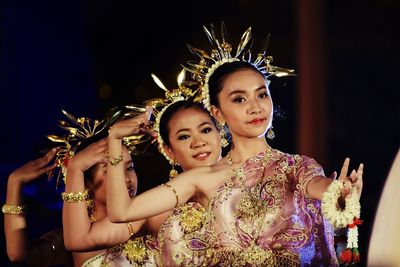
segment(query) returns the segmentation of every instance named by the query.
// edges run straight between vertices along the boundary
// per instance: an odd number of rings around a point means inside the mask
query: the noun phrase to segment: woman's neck
[[[265,135],[260,137],[252,138],[239,137],[241,138],[234,138],[233,141],[231,152],[230,152],[233,162],[237,163],[241,162],[241,163],[259,153],[266,151],[269,146],[265,139]]]

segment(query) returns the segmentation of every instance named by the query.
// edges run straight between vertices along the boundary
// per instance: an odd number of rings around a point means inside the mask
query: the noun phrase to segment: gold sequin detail
[[[182,213],[181,218],[180,224],[185,234],[190,233],[194,231],[196,231],[202,227],[205,213],[205,208],[203,207],[198,208],[200,209],[196,209],[189,205],[184,205],[179,208],[181,213]]]
[[[123,243],[123,252],[131,263],[133,262],[137,263],[141,263],[145,260],[147,255],[145,246],[142,239],[140,238],[136,238],[132,240],[128,240],[124,245]]]

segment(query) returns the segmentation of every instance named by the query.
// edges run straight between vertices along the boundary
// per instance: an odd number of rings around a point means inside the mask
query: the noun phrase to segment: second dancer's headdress
[[[173,160],[166,154],[164,147],[165,142],[162,138],[160,131],[160,123],[162,116],[167,109],[173,104],[179,101],[187,100],[190,98],[195,98],[198,91],[197,88],[192,89],[190,87],[198,84],[192,81],[187,81],[185,78],[185,70],[183,69],[179,74],[177,80],[178,88],[174,89],[167,89],[166,87],[157,76],[153,74],[151,75],[156,84],[163,90],[165,91],[165,98],[158,98],[147,100],[146,104],[151,106],[153,109],[153,113],[155,117],[155,121],[152,128],[156,132],[157,136],[157,145],[160,152],[172,165],[174,164]]]

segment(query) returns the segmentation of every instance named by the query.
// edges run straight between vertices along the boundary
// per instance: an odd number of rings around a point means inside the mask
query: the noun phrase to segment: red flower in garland
[[[353,251],[353,262],[358,263],[360,262],[360,254],[358,248],[354,248]]]
[[[348,264],[352,262],[352,253],[351,249],[347,248],[348,249],[344,249],[341,253],[339,259],[340,257],[340,262],[343,263]]]

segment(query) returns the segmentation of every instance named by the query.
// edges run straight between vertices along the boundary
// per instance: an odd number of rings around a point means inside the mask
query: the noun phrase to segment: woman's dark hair
[[[223,84],[229,75],[238,71],[248,69],[249,69],[261,74],[265,79],[265,75],[261,72],[254,66],[250,63],[243,61],[236,61],[232,62],[225,63],[217,68],[212,74],[209,79],[208,83],[208,87],[210,98],[210,104],[219,107],[218,95],[222,89]]]
[[[187,100],[178,101],[170,105],[164,112],[161,117],[159,126],[160,128],[160,135],[164,143],[165,144],[169,146],[170,145],[169,134],[169,130],[168,124],[174,114],[179,111],[182,110],[186,109],[191,108],[197,109],[205,113],[209,116],[216,127],[216,123],[214,119],[204,107],[201,103],[195,102],[191,99]]]

